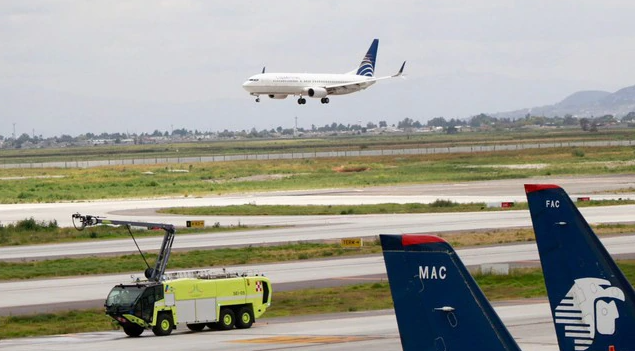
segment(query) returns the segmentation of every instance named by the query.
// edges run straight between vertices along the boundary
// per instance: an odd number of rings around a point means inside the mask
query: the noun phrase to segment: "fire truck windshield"
[[[115,286],[109,294],[105,303],[107,307],[113,306],[124,307],[130,307],[134,304],[138,297],[142,294],[146,287],[144,286]]]

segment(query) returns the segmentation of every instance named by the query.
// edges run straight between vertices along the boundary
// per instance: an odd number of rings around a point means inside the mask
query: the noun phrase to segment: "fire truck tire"
[[[239,309],[236,320],[236,327],[239,329],[246,329],[251,327],[254,321],[254,317],[251,308],[245,306]]]
[[[203,330],[205,326],[205,323],[196,323],[194,324],[186,324],[187,328],[191,330],[192,331],[198,332]]]
[[[165,313],[160,313],[157,317],[157,321],[156,325],[152,329],[153,333],[157,336],[165,336],[170,335],[172,331],[174,326],[172,318],[169,314]]]
[[[138,337],[143,333],[144,329],[144,328],[135,324],[135,325],[124,326],[123,329],[126,335],[130,336],[131,337]]]
[[[235,315],[232,309],[230,308],[225,307],[220,310],[220,316],[218,324],[218,328],[221,330],[229,330],[233,328],[235,324]]]

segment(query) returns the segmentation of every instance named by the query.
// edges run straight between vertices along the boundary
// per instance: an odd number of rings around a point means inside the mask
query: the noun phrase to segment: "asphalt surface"
[[[336,204],[432,202],[440,198],[461,202],[524,201],[523,183],[554,183],[563,186],[571,196],[590,196],[594,198],[626,198],[633,194],[610,194],[616,190],[635,188],[635,176],[576,177],[568,177],[425,185],[236,195],[213,198],[103,201],[76,203],[0,205],[0,216],[4,223],[23,219],[32,216],[39,220],[56,219],[61,225],[70,225],[70,213],[106,215],[113,219],[184,222],[188,218],[183,216],[157,216],[153,210],[160,207],[216,205],[243,203],[272,204]],[[304,350],[401,350],[392,312],[376,313],[319,317],[315,320],[268,321],[248,330],[242,331],[195,333],[183,332],[168,338],[144,337],[137,339],[125,338],[121,332],[94,333],[2,341],[0,349],[21,350],[45,349],[50,350],[110,350],[114,348],[136,349],[179,348],[186,344],[189,350],[275,350],[283,349]],[[507,211],[494,213],[411,215],[328,216],[324,217],[205,217],[206,221],[237,221],[250,225],[292,225],[296,227],[270,231],[254,231],[224,238],[220,234],[179,236],[174,248],[183,249],[294,241],[375,235],[382,233],[414,233],[525,226],[530,226],[528,211]],[[78,305],[96,303],[112,285],[111,280],[121,281],[122,276],[104,276],[0,283],[5,303],[0,309],[23,307],[38,311],[42,305],[61,304]],[[524,305],[518,306],[503,306],[499,311],[524,350],[557,350],[553,329],[546,304]],[[0,260],[26,260],[52,257],[130,252],[130,241],[118,241],[29,246],[13,248],[0,248]],[[290,288],[308,281],[318,285],[328,285],[339,279],[366,279],[369,274],[380,280],[384,263],[376,257],[355,264],[359,270],[324,269],[321,263],[287,270],[287,276],[276,284]],[[535,245],[524,244],[501,247],[460,250],[459,254],[466,264],[477,264],[501,262],[536,261]],[[631,222],[634,217],[635,205],[605,208],[589,208],[582,211],[590,222]],[[606,239],[610,253],[626,255],[635,253],[635,237]],[[158,247],[155,238],[139,243],[145,249]],[[89,299],[90,286],[100,293]],[[317,272],[330,272],[333,276],[320,276]],[[332,261],[334,267],[341,266],[342,261]],[[78,296],[69,296],[68,291],[75,291]],[[19,297],[26,299],[28,303],[20,302]]]

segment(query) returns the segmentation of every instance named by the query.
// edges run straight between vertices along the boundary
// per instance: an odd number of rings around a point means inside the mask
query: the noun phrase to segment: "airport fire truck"
[[[209,270],[196,270],[165,273],[176,231],[174,226],[169,224],[112,220],[89,215],[73,214],[72,219],[76,228],[81,230],[88,226],[105,225],[136,227],[144,227],[148,229],[163,229],[165,233],[155,266],[151,268],[146,262],[145,279],[135,278],[132,283],[115,285],[110,292],[105,302],[105,311],[124,331],[128,336],[139,337],[145,329],[150,329],[158,336],[168,335],[179,326],[185,326],[193,331],[201,331],[206,327],[214,329],[228,330],[234,328],[250,328],[257,318],[262,316],[271,303],[272,292],[270,280],[259,274],[216,272]],[[144,260],[144,256],[130,230],[131,236]]]

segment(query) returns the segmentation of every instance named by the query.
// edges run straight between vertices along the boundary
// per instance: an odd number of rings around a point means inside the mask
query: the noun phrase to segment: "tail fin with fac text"
[[[449,243],[439,237],[428,235],[380,235],[381,243],[402,344],[404,351],[468,350],[477,349],[492,351],[504,350],[511,351],[521,350]]]
[[[558,340],[560,351],[608,350],[612,349],[618,351],[635,349],[635,291],[622,272],[564,190],[557,185],[543,184],[526,184],[525,189],[532,220],[549,300]]]

